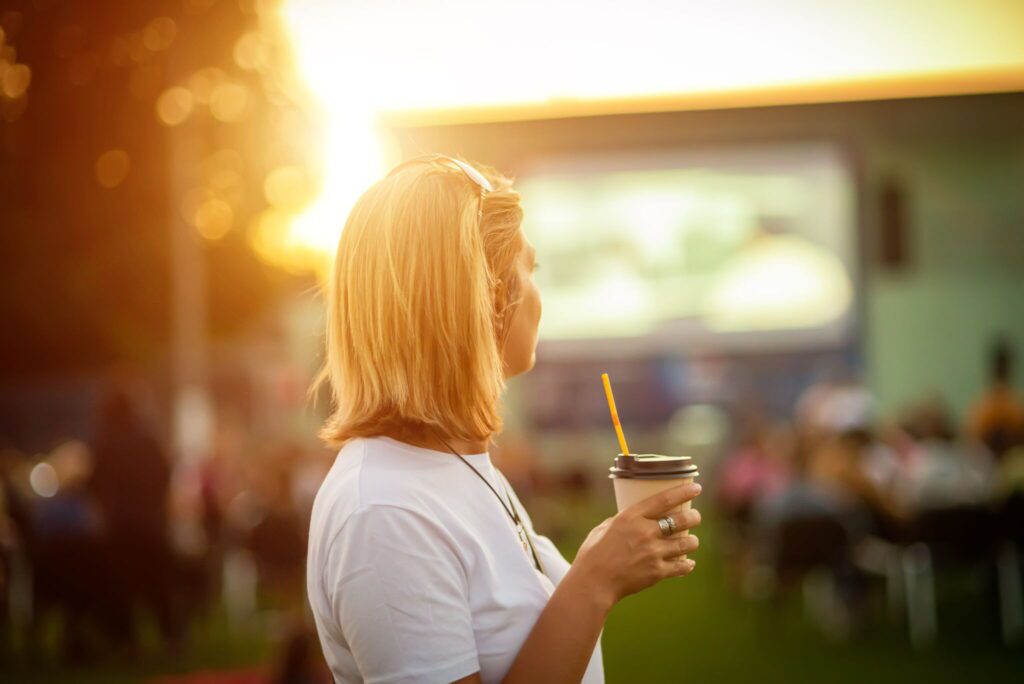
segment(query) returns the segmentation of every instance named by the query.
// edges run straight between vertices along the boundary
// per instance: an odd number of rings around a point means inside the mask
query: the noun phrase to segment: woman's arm
[[[615,602],[609,593],[596,591],[594,585],[572,566],[556,588],[530,633],[504,680],[506,684],[521,682],[540,684],[544,682],[577,682],[582,679],[608,614]]]
[[[637,504],[606,520],[591,532],[566,575],[556,588],[519,652],[504,680],[505,684],[536,684],[577,682],[582,679],[608,613],[618,600],[668,577],[690,574],[695,561],[682,559],[681,555],[694,551],[699,543],[696,536],[681,533],[700,523],[700,513],[692,509],[673,516],[679,532],[669,538],[663,537],[655,520],[700,493],[700,485],[690,484],[669,490]],[[479,672],[458,682],[469,684],[480,682]]]

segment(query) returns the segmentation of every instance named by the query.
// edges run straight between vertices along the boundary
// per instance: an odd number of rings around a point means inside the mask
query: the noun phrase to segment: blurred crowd
[[[874,397],[856,381],[837,377],[812,385],[803,394],[790,421],[773,425],[751,419],[732,453],[716,473],[715,502],[728,522],[731,577],[747,595],[771,595],[793,584],[814,589],[807,579],[821,580],[826,589],[819,616],[827,627],[845,634],[868,621],[871,602],[863,600],[874,585],[882,584],[892,612],[908,619],[912,640],[923,643],[935,638],[937,626],[936,574],[949,569],[974,569],[992,579],[1003,636],[1009,643],[1024,633],[1021,599],[1020,551],[1024,538],[1024,403],[1012,387],[1012,353],[1008,343],[996,344],[990,359],[990,383],[959,426],[941,397],[929,396],[890,416],[876,416]]]
[[[262,629],[272,647],[268,668],[246,681],[320,682],[327,677],[316,639],[305,618],[304,569],[307,524],[314,496],[334,456],[329,450],[283,438],[267,439],[239,413],[220,406],[208,450],[192,460],[172,460],[150,387],[115,375],[95,405],[88,435],[37,454],[0,450],[0,651],[22,657],[82,662],[110,657],[121,663],[140,657],[140,631],[155,633],[162,652],[174,656],[187,651],[189,633],[199,621],[222,618],[231,629]],[[883,596],[892,612],[906,620],[915,644],[935,638],[941,606],[935,579],[950,568],[976,568],[990,585],[1002,634],[1008,642],[1024,636],[1021,566],[1024,525],[1024,404],[1013,388],[1010,346],[998,344],[990,361],[990,385],[960,422],[937,396],[928,397],[890,416],[879,415],[872,394],[856,381],[838,374],[808,386],[784,423],[760,418],[726,421],[723,410],[684,406],[651,447],[694,455],[726,532],[727,577],[746,595],[773,599],[798,586],[815,618],[841,636],[871,623],[874,596]],[[495,459],[528,502],[534,519],[547,534],[563,542],[595,522],[591,501],[611,499],[606,477],[608,426],[583,431],[533,434],[511,427],[496,444]],[[713,444],[731,444],[724,459],[712,458]],[[558,457],[542,464],[540,450]],[[629,433],[643,443],[642,431]]]
[[[270,629],[283,648],[272,667],[281,671],[259,681],[323,681],[318,649],[303,620],[305,537],[312,500],[329,463],[322,452],[290,443],[256,444],[243,422],[229,411],[219,416],[209,451],[193,463],[173,463],[143,385],[114,378],[96,405],[89,438],[62,442],[47,453],[33,455],[6,448],[0,455],[0,631],[0,648],[32,659],[85,663],[112,657],[118,663],[140,659],[140,631],[156,632],[159,651],[174,658],[185,654],[188,632],[195,622],[217,613],[233,628],[251,629],[258,615],[276,617]]]

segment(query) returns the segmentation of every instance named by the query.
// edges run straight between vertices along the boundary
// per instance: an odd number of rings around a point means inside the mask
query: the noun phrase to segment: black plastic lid
[[[699,475],[698,469],[692,462],[691,456],[670,456],[654,454],[633,454],[627,455],[619,454],[615,459],[614,464],[610,469],[609,478],[642,479],[669,479],[695,477]]]

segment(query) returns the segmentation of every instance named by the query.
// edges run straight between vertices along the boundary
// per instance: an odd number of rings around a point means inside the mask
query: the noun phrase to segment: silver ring
[[[668,516],[661,518],[657,521],[663,535],[666,537],[672,536],[676,531],[676,524],[671,516]]]

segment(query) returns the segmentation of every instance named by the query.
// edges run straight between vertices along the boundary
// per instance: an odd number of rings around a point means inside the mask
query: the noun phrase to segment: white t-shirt
[[[416,447],[385,437],[354,439],[344,446],[316,496],[311,520],[307,572],[308,596],[326,659],[337,682],[450,682],[480,671],[483,682],[499,682],[506,673],[569,564],[550,540],[533,532],[532,522],[503,476],[493,467],[488,453],[462,455],[503,496],[507,489],[523,519],[547,575],[539,573],[520,542],[510,518],[490,489],[452,454]],[[599,642],[592,655],[583,682],[590,684],[604,682]]]

